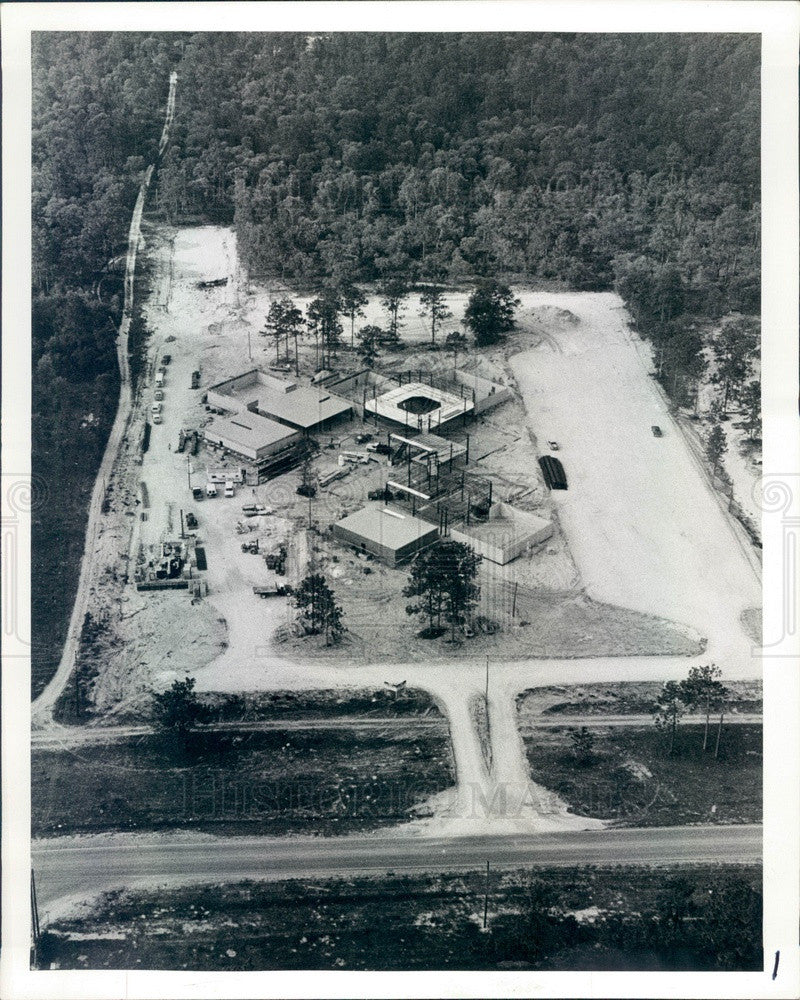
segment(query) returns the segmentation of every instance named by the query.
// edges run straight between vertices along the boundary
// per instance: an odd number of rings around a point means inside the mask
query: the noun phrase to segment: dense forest
[[[613,35],[338,34],[310,39],[299,35],[196,35],[185,44],[180,66],[181,110],[160,186],[161,207],[171,220],[194,213],[234,224],[250,269],[309,283],[321,282],[345,268],[364,281],[405,271],[412,280],[443,269],[454,280],[501,272],[521,279],[551,278],[581,289],[603,289],[642,261],[657,281],[665,268],[679,275],[685,308],[703,313],[759,309],[759,46],[755,36]]]
[[[46,480],[49,502],[32,512],[32,591],[33,693],[37,693],[58,662],[77,582],[77,567],[83,547],[88,501],[116,409],[119,389],[115,339],[122,303],[123,260],[131,214],[145,165],[157,149],[170,70],[176,57],[173,40],[125,34],[38,34],[33,35],[32,178],[32,441],[34,470]]]
[[[619,289],[644,334],[660,338],[665,360],[690,371],[700,341],[686,332],[699,319],[759,311],[759,43],[756,35],[324,34],[192,34],[57,33],[33,36],[33,445],[35,466],[59,501],[36,513],[34,524],[34,689],[38,664],[46,675],[57,658],[75,586],[85,523],[85,505],[113,417],[118,389],[114,339],[121,303],[121,259],[141,173],[157,148],[171,69],[179,74],[173,141],[158,171],[155,208],[170,223],[204,220],[234,225],[245,262],[253,274],[275,275],[308,289],[366,281],[405,287],[417,281],[555,282],[577,289]]]

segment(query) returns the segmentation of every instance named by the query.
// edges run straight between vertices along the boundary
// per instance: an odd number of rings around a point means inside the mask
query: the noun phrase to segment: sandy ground
[[[709,637],[709,653],[727,665],[751,661],[750,644],[738,624],[743,610],[760,604],[760,581],[744,541],[724,514],[656,388],[648,377],[649,349],[630,333],[620,298],[610,293],[568,295],[540,293],[529,296],[526,308],[558,306],[576,318],[552,325],[550,341],[511,359],[535,433],[541,437],[541,449],[546,450],[546,439],[557,439],[569,484],[568,491],[554,493],[560,518],[588,593],[595,598],[668,617],[691,625]],[[661,426],[665,436],[656,439],[650,431],[653,424]]]

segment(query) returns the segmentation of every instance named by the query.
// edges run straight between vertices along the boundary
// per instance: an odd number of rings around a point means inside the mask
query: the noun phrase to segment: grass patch
[[[396,696],[388,689],[334,689],[262,692],[229,695],[215,693],[202,695],[202,700],[211,707],[218,720],[256,721],[261,720],[309,718],[326,718],[346,716],[381,717],[393,718],[411,716],[423,716],[444,719],[443,714],[431,695],[422,689],[410,688],[402,689]]]
[[[40,945],[39,967],[82,968],[227,970],[331,969],[380,970],[483,969],[662,970],[761,969],[761,869],[757,867],[689,866],[668,871],[625,867],[519,870],[492,874],[489,890],[489,930],[481,931],[484,872],[453,873],[190,887],[171,890],[107,893],[86,918],[57,921]]]
[[[653,727],[594,728],[595,742],[591,763],[579,765],[569,740],[574,728],[541,729],[523,738],[533,780],[556,792],[578,814],[611,820],[617,826],[663,826],[702,823],[760,823],[762,816],[762,727],[758,725],[729,725],[724,729],[719,758],[715,760],[712,749],[702,754],[703,725],[680,725],[674,755],[667,755],[665,737]]]
[[[520,723],[535,726],[539,715],[567,715],[574,714],[598,716],[607,715],[650,714],[662,686],[660,681],[596,683],[542,686],[522,692],[516,700]],[[734,681],[724,683],[729,692],[725,709],[729,713],[759,713],[763,710],[762,685],[760,681]]]
[[[330,835],[368,830],[410,819],[418,805],[455,782],[447,725],[443,721],[440,731],[397,727],[362,730],[347,726],[316,731],[311,727],[291,730],[196,732],[185,749],[166,735],[154,734],[69,750],[34,750],[32,756],[32,827],[35,835],[144,829],[200,829],[218,833],[279,835],[290,833]]]
[[[493,760],[488,709],[485,695],[481,693],[471,696],[469,700],[469,712],[473,727],[478,735],[483,758],[487,771],[491,773],[493,764]]]

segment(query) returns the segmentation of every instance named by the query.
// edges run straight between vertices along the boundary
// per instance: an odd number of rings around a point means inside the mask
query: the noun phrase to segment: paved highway
[[[758,864],[762,855],[762,829],[760,825],[737,825],[582,831],[548,834],[441,838],[370,835],[336,838],[195,837],[191,836],[119,835],[91,838],[67,838],[33,841],[32,856],[42,920],[53,919],[65,899],[89,898],[108,888],[171,885],[206,882],[234,883],[246,879],[280,880],[289,878],[346,876],[366,872],[458,870],[483,867],[488,859],[497,868],[607,864],[674,865],[684,863]]]

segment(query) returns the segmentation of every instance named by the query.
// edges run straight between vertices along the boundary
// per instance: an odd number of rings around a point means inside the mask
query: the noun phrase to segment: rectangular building
[[[209,388],[207,396],[209,404],[219,409],[235,413],[249,412],[305,432],[322,429],[332,420],[352,413],[353,407],[351,402],[318,386],[301,385],[297,382],[284,380],[255,369],[253,369]]]
[[[435,542],[439,536],[436,526],[408,514],[378,505],[366,507],[334,524],[333,533],[336,539],[361,551],[370,553],[390,567],[395,567],[408,560],[421,549]]]
[[[254,413],[244,411],[229,417],[216,417],[204,428],[204,436],[207,443],[222,448],[254,463],[259,463],[294,449],[302,439],[302,435],[297,431]]]

